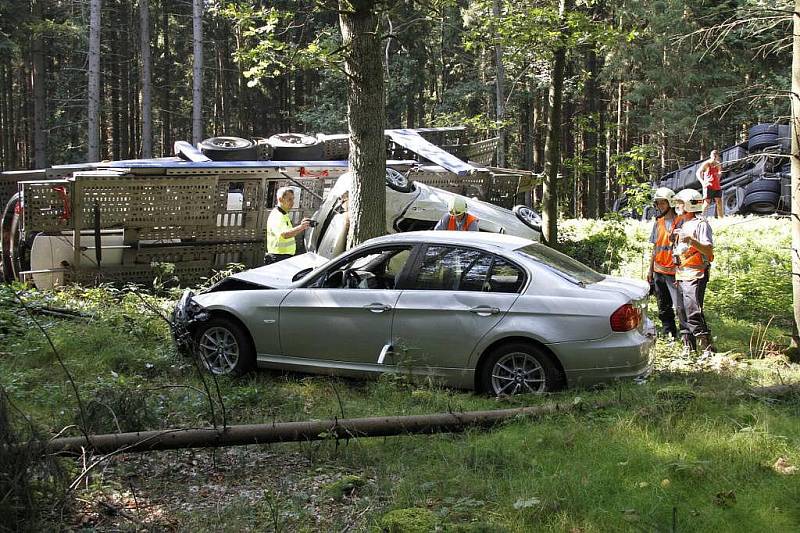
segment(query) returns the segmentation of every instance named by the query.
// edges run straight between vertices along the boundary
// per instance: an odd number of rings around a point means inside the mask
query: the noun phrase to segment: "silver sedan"
[[[644,311],[649,286],[641,281],[605,276],[568,257],[541,244],[514,236],[471,232],[424,231],[395,234],[373,239],[329,261],[311,254],[233,275],[199,296],[187,291],[174,311],[177,344],[197,354],[211,372],[238,376],[256,366],[307,372],[365,377],[385,372],[401,372],[416,376],[430,376],[449,386],[484,391],[494,395],[549,392],[567,386],[586,385],[618,379],[642,377],[650,372],[653,328]]]

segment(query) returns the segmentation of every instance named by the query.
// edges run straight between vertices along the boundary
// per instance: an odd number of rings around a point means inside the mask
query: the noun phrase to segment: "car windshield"
[[[557,273],[576,283],[585,284],[598,283],[606,277],[580,262],[568,256],[541,244],[534,243],[517,249],[516,248],[515,252],[541,263],[553,270]]]

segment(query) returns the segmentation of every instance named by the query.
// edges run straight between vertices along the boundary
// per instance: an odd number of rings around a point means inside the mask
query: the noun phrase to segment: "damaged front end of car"
[[[191,355],[194,351],[194,333],[196,325],[201,322],[208,320],[210,316],[207,310],[194,300],[194,293],[191,289],[186,289],[177,304],[172,314],[171,326],[171,330],[174,342],[179,353],[186,355]]]

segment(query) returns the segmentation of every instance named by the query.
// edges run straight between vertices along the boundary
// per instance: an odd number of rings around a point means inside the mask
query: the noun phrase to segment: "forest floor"
[[[616,383],[600,388],[570,390],[551,395],[497,399],[392,377],[366,382],[258,370],[240,379],[219,379],[219,396],[209,402],[194,365],[174,352],[165,323],[151,309],[169,310],[175,300],[106,287],[43,293],[15,287],[30,306],[70,307],[91,317],[82,321],[24,313],[10,288],[0,289],[0,382],[15,413],[26,413],[12,418],[22,437],[30,425],[39,435],[74,434],[79,414],[73,389],[39,326],[48,334],[82,397],[87,425],[94,432],[204,426],[220,419],[223,404],[227,424],[431,413],[537,405],[555,401],[587,405],[599,400],[617,400],[612,406],[509,421],[491,430],[423,436],[406,436],[114,455],[101,462],[68,493],[65,489],[96,457],[60,460],[47,497],[39,485],[36,514],[24,525],[29,529],[215,531],[609,531],[800,530],[800,396],[777,398],[754,393],[759,386],[800,381],[800,367],[783,355],[791,320],[791,283],[787,270],[788,220],[732,218],[713,223],[718,251],[708,298],[708,315],[721,353],[708,358],[682,358],[678,344],[659,341],[655,348],[656,371],[644,384]],[[604,270],[641,278],[649,225],[630,222],[567,221],[564,226],[569,253]]]

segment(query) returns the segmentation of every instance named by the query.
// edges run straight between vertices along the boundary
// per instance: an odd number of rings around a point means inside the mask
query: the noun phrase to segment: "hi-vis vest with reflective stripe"
[[[675,275],[675,264],[672,252],[672,229],[669,230],[666,228],[665,217],[660,217],[656,223],[657,231],[653,267],[654,272],[669,275]],[[673,218],[672,228],[676,226],[677,219]]]
[[[456,218],[455,216],[451,215],[450,216],[447,229],[450,231],[457,231],[459,230],[464,231],[468,231],[469,228],[478,218],[468,213],[467,213],[463,224],[460,229],[457,227]]]
[[[685,277],[690,278],[694,277],[693,274],[701,273],[705,271],[714,259],[713,253],[708,257],[704,256],[695,246],[689,246],[679,257],[679,264],[676,273],[677,278]],[[688,219],[683,222],[687,222],[692,219]]]
[[[293,237],[287,239],[281,238],[281,234],[292,229],[292,222],[288,215],[282,212],[276,207],[270,214],[267,223],[267,252],[271,254],[294,255],[296,250],[296,242]]]

